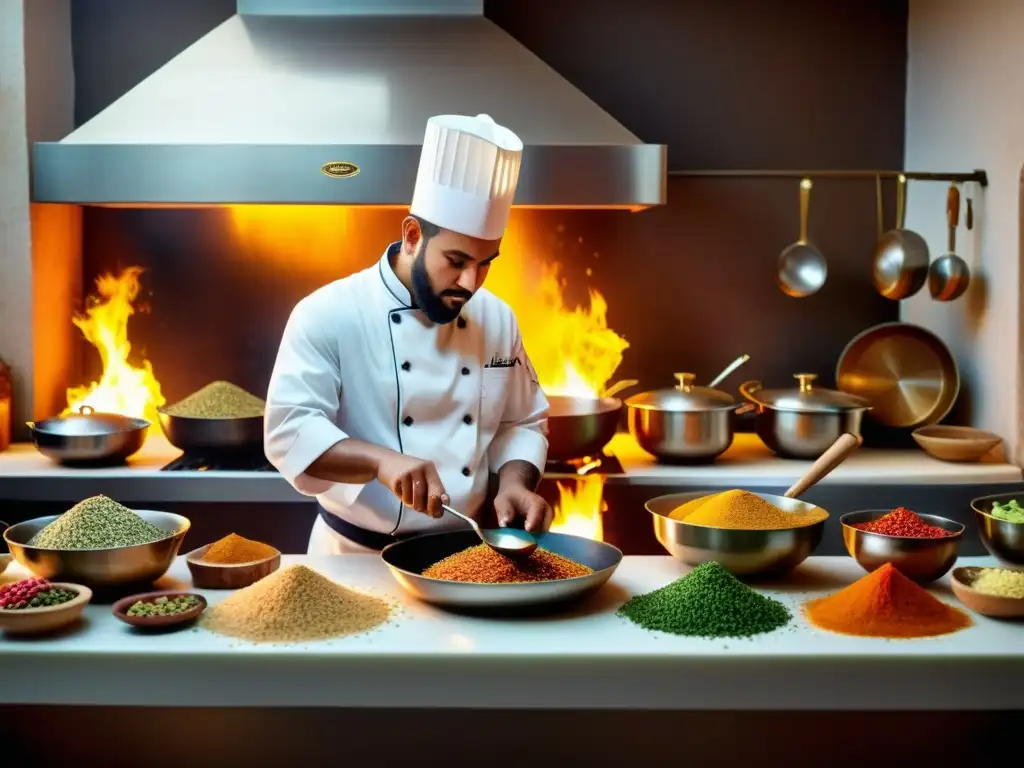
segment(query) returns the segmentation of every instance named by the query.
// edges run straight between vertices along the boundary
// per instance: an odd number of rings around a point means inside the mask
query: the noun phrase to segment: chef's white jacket
[[[410,294],[392,270],[389,259],[401,245],[394,242],[375,266],[317,289],[297,304],[287,322],[270,382],[265,421],[265,451],[269,460],[299,492],[316,497],[325,509],[364,529],[401,536],[460,527],[450,514],[436,520],[405,506],[388,488],[375,480],[365,485],[332,483],[305,474],[310,464],[340,440],[351,437],[434,462],[454,508],[474,515],[485,500],[489,474],[511,460],[524,460],[542,470],[547,458],[546,422],[548,403],[523,347],[515,315],[506,303],[483,288],[465,305],[457,322],[436,325],[412,305]],[[319,529],[336,536],[330,528]]]

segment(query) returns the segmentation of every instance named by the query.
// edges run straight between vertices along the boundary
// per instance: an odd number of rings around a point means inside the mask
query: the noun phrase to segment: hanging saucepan
[[[740,393],[756,407],[755,432],[769,448],[780,457],[800,459],[817,459],[845,432],[860,438],[862,417],[872,407],[865,399],[834,390],[813,387],[812,382],[817,378],[817,374],[800,373],[794,375],[799,382],[798,388],[764,391],[759,381],[747,381],[739,387]]]
[[[79,408],[79,413],[55,417],[36,422],[27,422],[34,442],[40,453],[55,461],[66,464],[91,463],[119,463],[136,453],[143,445],[150,422],[145,420],[112,413],[98,413],[90,406],[84,405]]]
[[[600,397],[595,398],[558,395],[548,395],[549,408],[548,419],[548,462],[560,462],[587,457],[597,456],[616,433],[623,407],[622,400],[611,395],[636,384],[638,380],[622,380],[606,389]]]
[[[749,359],[749,355],[742,355],[706,387],[694,386],[695,375],[691,373],[676,373],[677,385],[671,388],[638,394],[627,399],[629,431],[643,449],[660,460],[668,462],[701,462],[712,461],[728,449],[734,438],[733,414],[737,404],[732,396],[714,387]]]

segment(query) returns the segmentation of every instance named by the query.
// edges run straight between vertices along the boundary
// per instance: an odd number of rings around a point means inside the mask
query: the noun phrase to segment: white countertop
[[[126,502],[239,502],[262,503],[308,501],[275,472],[219,471],[161,471],[162,467],[182,454],[157,433],[149,437],[142,450],[121,467],[80,469],[60,466],[38,453],[32,444],[16,444],[0,454],[0,499],[34,501],[74,502],[102,492]],[[713,464],[697,466],[661,465],[643,451],[629,434],[619,433],[606,449],[620,459],[625,474],[608,477],[608,484],[663,485],[683,487],[787,487],[809,468],[811,462],[780,459],[774,456],[754,434],[738,434],[732,447]],[[1022,481],[1021,468],[994,459],[972,464],[954,464],[933,459],[920,450],[886,450],[862,448],[822,481],[823,484],[883,485],[923,485],[1018,483]]]
[[[194,628],[147,636],[114,619],[108,606],[89,605],[84,623],[58,638],[0,640],[0,703],[180,706],[272,706],[713,709],[741,710],[1024,709],[1024,624],[975,617],[975,627],[940,638],[900,640],[847,637],[814,630],[799,617],[798,604],[810,596],[836,591],[864,574],[852,559],[842,557],[812,557],[786,580],[763,590],[787,604],[797,618],[787,628],[747,640],[708,640],[649,633],[613,614],[629,595],[661,587],[687,572],[686,567],[668,557],[627,557],[606,587],[570,613],[540,618],[494,619],[451,614],[407,597],[376,556],[285,557],[282,566],[301,561],[342,583],[396,597],[402,606],[399,620],[367,635],[295,646],[256,646]],[[180,558],[164,581],[171,586],[187,586],[189,573]],[[956,601],[944,583],[934,590],[943,600]],[[992,564],[988,558],[962,558],[960,565]],[[206,591],[213,604],[231,593]],[[14,579],[14,566],[0,580]]]

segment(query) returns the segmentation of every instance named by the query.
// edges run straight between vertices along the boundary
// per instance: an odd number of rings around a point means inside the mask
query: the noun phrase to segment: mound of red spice
[[[952,633],[970,626],[972,622],[968,615],[938,599],[888,563],[836,593],[809,601],[804,606],[804,614],[810,623],[822,629],[842,634],[891,638],[929,637]]]
[[[895,537],[914,538],[940,538],[949,537],[955,534],[942,528],[928,524],[922,518],[912,511],[904,507],[899,507],[876,520],[864,523],[857,523],[852,526],[861,530]]]

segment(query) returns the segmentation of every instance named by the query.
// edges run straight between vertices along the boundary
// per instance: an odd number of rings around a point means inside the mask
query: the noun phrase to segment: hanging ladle
[[[874,249],[872,268],[873,281],[878,293],[892,300],[905,299],[917,293],[927,282],[930,258],[927,242],[917,233],[904,228],[905,218],[907,178],[901,173],[898,177],[896,227],[882,235]]]
[[[468,523],[483,542],[493,550],[504,556],[511,558],[524,558],[529,556],[537,549],[537,542],[533,535],[524,530],[511,528],[501,529],[482,529],[476,521],[447,505],[441,505],[444,511]]]
[[[804,178],[800,185],[800,233],[799,240],[785,248],[778,257],[776,280],[782,291],[792,297],[800,298],[809,296],[821,289],[827,279],[827,264],[821,252],[808,241],[808,219],[810,194],[813,182],[808,178]]]
[[[955,184],[951,184],[947,193],[948,252],[934,261],[929,269],[928,282],[930,292],[934,300],[946,302],[956,300],[967,290],[970,279],[970,271],[966,262],[956,254],[956,231],[959,224],[960,206],[960,194]]]

